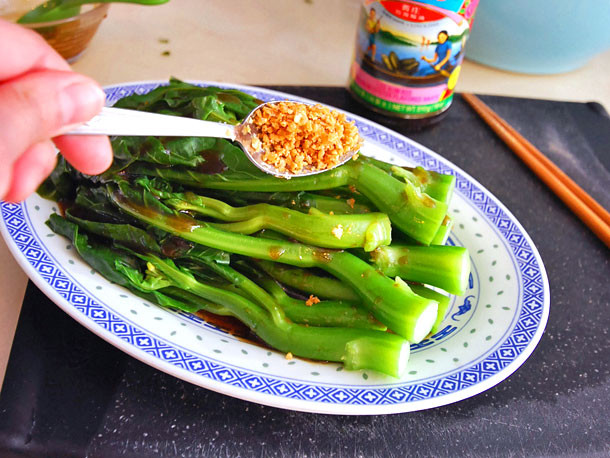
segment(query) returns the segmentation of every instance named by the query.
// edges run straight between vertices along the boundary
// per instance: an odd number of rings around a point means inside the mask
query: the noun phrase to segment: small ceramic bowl
[[[71,63],[75,61],[81,56],[96,32],[101,22],[107,15],[109,4],[101,4],[84,5],[80,14],[76,16],[56,21],[40,23],[23,24],[24,27],[34,30],[44,37],[47,42],[64,58]]]

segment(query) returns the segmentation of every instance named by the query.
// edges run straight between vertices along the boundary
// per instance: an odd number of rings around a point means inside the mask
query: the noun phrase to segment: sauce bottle
[[[408,119],[410,127],[419,128],[438,122],[450,107],[453,97],[453,92],[460,73],[466,41],[469,35],[478,0],[363,0],[357,29],[355,50],[349,77],[348,89],[354,98],[376,112],[389,116]]]

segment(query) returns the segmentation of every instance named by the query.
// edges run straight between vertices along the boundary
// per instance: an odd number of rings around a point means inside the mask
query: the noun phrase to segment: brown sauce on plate
[[[212,150],[206,150],[201,153],[201,156],[206,160],[197,166],[197,172],[205,174],[217,174],[222,173],[228,169],[226,165],[222,160],[220,153],[216,151]]]

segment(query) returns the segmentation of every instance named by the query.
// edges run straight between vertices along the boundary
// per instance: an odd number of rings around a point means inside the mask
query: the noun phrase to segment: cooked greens
[[[343,363],[347,369],[371,369],[399,378],[408,364],[409,343],[416,343],[437,330],[448,308],[449,297],[423,285],[435,286],[453,294],[463,294],[469,272],[468,252],[461,247],[443,246],[452,224],[446,212],[455,183],[454,177],[416,168],[401,168],[362,156],[337,168],[318,175],[287,180],[266,175],[251,164],[239,148],[227,140],[211,138],[121,137],[112,140],[115,158],[112,168],[98,176],[84,176],[62,160],[38,191],[42,196],[62,202],[63,216],[51,215],[48,223],[52,230],[69,238],[83,259],[109,280],[161,306],[190,313],[203,312],[237,318],[271,348],[297,356]],[[115,106],[236,124],[260,102],[244,92],[213,87],[200,87],[172,79],[168,85],[120,100]],[[392,244],[393,235],[400,243]]]

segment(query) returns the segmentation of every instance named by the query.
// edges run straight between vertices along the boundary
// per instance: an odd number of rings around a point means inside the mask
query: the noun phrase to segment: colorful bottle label
[[[350,90],[360,99],[378,110],[399,116],[410,117],[427,117],[443,111],[451,104],[453,91],[458,79],[464,54],[464,49],[478,0],[422,0],[418,1],[398,0],[364,0],[357,31],[355,55],[350,72]]]

